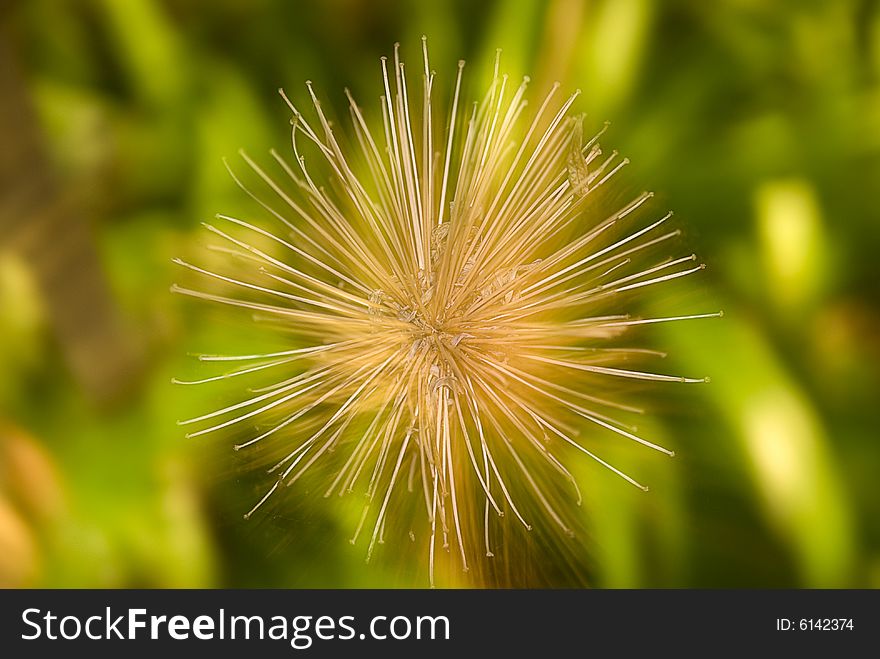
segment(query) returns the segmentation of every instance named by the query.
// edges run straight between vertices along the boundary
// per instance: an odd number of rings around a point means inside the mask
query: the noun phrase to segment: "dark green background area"
[[[640,427],[678,453],[672,460],[609,445],[605,455],[652,486],[646,495],[590,463],[575,467],[584,491],[584,560],[591,584],[603,587],[880,587],[880,204],[880,3],[872,1],[596,0],[457,2],[330,0],[324,2],[136,0],[39,0],[5,3],[2,11],[0,209],[0,586],[216,586],[345,587],[426,585],[421,555],[386,545],[383,559],[365,566],[365,546],[348,544],[358,506],[289,503],[259,522],[241,520],[265,486],[221,437],[187,441],[175,423],[226,401],[223,387],[174,387],[170,377],[201,373],[188,352],[248,350],[248,331],[225,314],[168,294],[179,273],[170,259],[199,252],[206,239],[199,224],[217,213],[254,211],[221,163],[242,147],[258,159],[289,146],[289,113],[276,92],[282,86],[300,103],[310,79],[326,103],[344,117],[346,86],[371,113],[380,93],[379,60],[398,40],[410,67],[420,66],[420,37],[427,34],[438,86],[447,91],[459,57],[468,61],[466,91],[477,96],[490,75],[497,47],[513,80],[530,73],[534,97],[559,79],[565,91],[584,90],[577,106],[592,127],[613,121],[603,141],[633,160],[625,175],[637,187],[649,187],[678,217],[687,241],[710,267],[681,292],[692,311],[725,311],[723,320],[663,325],[650,338],[669,352],[666,371],[711,376],[712,382],[671,395],[651,388],[655,410]]]

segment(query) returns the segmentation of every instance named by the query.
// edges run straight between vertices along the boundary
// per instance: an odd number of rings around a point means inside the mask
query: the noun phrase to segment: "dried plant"
[[[618,344],[636,326],[720,315],[641,317],[630,314],[634,296],[702,269],[693,255],[669,259],[666,253],[679,231],[667,228],[670,213],[644,220],[652,193],[642,193],[609,214],[599,194],[628,161],[601,151],[597,136],[584,140],[581,118],[570,115],[577,94],[558,102],[556,84],[533,113],[526,110],[527,79],[515,88],[497,69],[483,101],[469,106],[461,98],[463,62],[458,66],[448,116],[438,121],[433,101],[435,77],[423,42],[422,89],[413,99],[397,49],[392,62],[382,59],[381,131],[376,131],[349,94],[353,143],[345,145],[308,83],[314,114],[309,120],[281,93],[293,113],[293,161],[273,151],[275,174],[241,154],[271,195],[269,201],[232,177],[275,219],[276,229],[227,215],[217,215],[224,228],[205,225],[226,244],[217,248],[229,269],[180,264],[222,283],[226,293],[175,287],[175,291],[245,310],[287,332],[294,348],[242,355],[202,355],[202,361],[243,363],[238,369],[196,382],[275,375],[239,402],[183,422],[196,427],[190,437],[263,425],[236,445],[236,450],[272,444],[279,453],[268,490],[245,517],[250,516],[284,485],[291,485],[321,461],[336,460],[325,494],[360,491],[368,494],[355,539],[366,529],[369,554],[386,535],[386,521],[405,496],[421,500],[432,584],[437,547],[453,547],[465,570],[480,554],[493,555],[492,525],[518,524],[532,528],[521,498],[532,499],[532,510],[571,533],[557,497],[547,494],[547,473],[578,489],[562,458],[578,451],[640,489],[648,489],[594,452],[595,434],[673,455],[615,418],[640,410],[606,396],[610,383],[628,379],[673,382],[705,381],[626,367],[631,360],[657,353]],[[300,149],[305,145],[316,153],[319,166],[307,165]],[[398,525],[414,537],[415,519]]]

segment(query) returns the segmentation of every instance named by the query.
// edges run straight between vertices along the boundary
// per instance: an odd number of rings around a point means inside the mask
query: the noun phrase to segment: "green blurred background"
[[[344,509],[318,504],[256,525],[240,518],[262,490],[221,441],[186,441],[176,423],[224,400],[218,387],[174,388],[171,376],[199,372],[186,352],[235,346],[235,324],[167,292],[178,273],[170,260],[203,243],[199,221],[248,207],[220,161],[243,147],[256,157],[289,144],[288,112],[275,92],[282,85],[301,100],[307,78],[341,109],[345,85],[367,106],[378,96],[378,59],[398,41],[412,62],[426,33],[440,84],[449,84],[458,57],[466,59],[474,88],[489,75],[496,47],[503,48],[503,67],[514,76],[531,73],[537,91],[556,81],[585,92],[581,108],[596,122],[614,120],[605,141],[634,160],[627,176],[661,194],[710,268],[695,284],[702,311],[725,310],[724,320],[664,325],[655,336],[670,351],[669,371],[711,375],[712,384],[694,388],[649,421],[650,436],[677,449],[676,459],[641,463],[639,477],[653,488],[646,495],[590,464],[578,469],[584,485],[589,584],[607,587],[880,587],[880,109],[880,3],[875,1],[609,0],[454,2],[335,0],[307,3],[272,0],[38,0],[3,3],[0,17],[0,586],[252,586],[307,587],[425,586],[425,574],[387,561],[364,566],[364,548],[348,544],[352,521]]]

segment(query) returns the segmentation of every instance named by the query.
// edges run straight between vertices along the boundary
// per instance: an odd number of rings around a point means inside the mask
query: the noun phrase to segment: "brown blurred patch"
[[[33,583],[39,570],[39,560],[38,549],[33,534],[21,516],[4,497],[0,494],[0,588],[23,587]]]
[[[64,511],[64,493],[59,473],[51,457],[38,441],[23,431],[0,422],[0,588],[33,586],[39,577],[46,535],[56,526]]]
[[[141,369],[141,350],[133,334],[125,329],[101,268],[91,223],[76,202],[74,192],[65,188],[50,164],[21,69],[18,45],[8,24],[11,11],[7,8],[0,15],[0,126],[0,246],[20,254],[33,271],[52,326],[70,368],[84,389],[98,402],[116,401],[132,388]]]
[[[61,479],[55,464],[49,454],[36,440],[20,430],[0,424],[0,492],[35,524],[45,523],[58,518],[63,509],[64,501]]]

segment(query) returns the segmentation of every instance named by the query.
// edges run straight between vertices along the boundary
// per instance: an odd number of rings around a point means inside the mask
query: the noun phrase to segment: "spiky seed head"
[[[491,525],[519,524],[531,529],[521,497],[533,499],[534,511],[571,533],[557,500],[547,494],[547,472],[578,488],[563,459],[578,451],[637,487],[648,489],[588,448],[594,432],[673,455],[615,418],[638,409],[606,397],[609,383],[628,379],[679,382],[704,381],[626,367],[628,358],[652,351],[615,345],[635,326],[713,316],[639,317],[631,314],[633,297],[702,269],[693,255],[669,259],[664,252],[678,233],[666,226],[671,213],[650,215],[647,191],[608,213],[598,196],[628,161],[602,151],[598,135],[585,139],[582,118],[570,115],[577,94],[559,100],[557,84],[532,111],[526,104],[528,79],[515,87],[495,66],[494,78],[482,102],[467,105],[461,97],[463,61],[451,83],[451,110],[445,118],[434,102],[434,78],[424,40],[421,93],[412,94],[396,46],[392,61],[381,60],[382,95],[377,129],[348,94],[351,123],[346,147],[308,82],[313,109],[309,119],[281,92],[292,113],[292,159],[272,151],[272,170],[241,154],[265,190],[256,193],[229,170],[236,182],[272,216],[273,225],[218,214],[218,226],[206,225],[226,245],[217,247],[226,262],[241,261],[237,269],[178,263],[223,284],[225,293],[174,287],[177,292],[236,307],[287,332],[290,348],[239,355],[202,355],[204,361],[239,364],[234,370],[194,382],[263,377],[267,383],[233,404],[181,423],[195,427],[189,437],[257,427],[234,447],[244,449],[271,443],[280,453],[266,491],[245,516],[249,517],[278,491],[336,453],[336,473],[326,484],[325,494],[361,491],[368,495],[353,539],[366,534],[371,555],[401,497],[420,498],[432,584],[436,549],[454,544],[464,570],[478,553],[493,556]],[[317,158],[318,169],[300,151],[305,144]],[[413,519],[398,525],[415,538]]]

